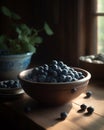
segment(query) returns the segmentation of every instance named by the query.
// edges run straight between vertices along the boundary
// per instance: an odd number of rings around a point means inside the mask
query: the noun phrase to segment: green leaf
[[[44,29],[46,33],[46,34],[51,35],[53,35],[53,31],[52,30],[47,23],[46,21],[44,25]]]
[[[11,12],[7,7],[3,6],[1,8],[2,13],[7,16],[11,18],[12,14]]]
[[[28,44],[28,50],[27,48],[28,51],[36,53],[36,48],[30,44]]]
[[[21,18],[19,15],[10,10],[8,10],[10,9],[4,6],[2,6],[1,9],[2,13],[6,16],[8,16],[8,17],[13,19],[16,20],[20,20]]]
[[[26,24],[22,24],[18,27],[21,31],[21,35],[31,35],[31,30]]]
[[[39,44],[43,42],[43,38],[39,36],[35,37],[32,37],[32,41],[35,43],[39,43]]]
[[[22,31],[21,30],[19,27],[16,27],[16,32],[19,34],[21,34]]]
[[[22,51],[25,52],[34,52],[35,54],[36,50],[35,46],[32,45],[28,43],[26,44],[27,43],[22,43]]]

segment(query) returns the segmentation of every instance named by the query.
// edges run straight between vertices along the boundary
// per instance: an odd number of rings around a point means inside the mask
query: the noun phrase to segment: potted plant
[[[39,29],[33,28],[31,28],[25,24],[19,22],[19,21],[21,18],[20,16],[9,9],[7,7],[3,6],[2,6],[1,10],[4,15],[10,19],[12,23],[11,25],[12,33],[8,34],[2,34],[0,37],[0,76],[1,74],[0,78],[1,80],[8,79],[16,79],[19,72],[25,69],[29,66],[31,59],[31,55],[32,57],[33,53],[36,53],[36,48],[39,44],[43,42],[43,38],[40,36],[40,32],[44,31],[47,35],[53,35],[53,32],[47,23],[47,22],[44,23],[43,28]]]

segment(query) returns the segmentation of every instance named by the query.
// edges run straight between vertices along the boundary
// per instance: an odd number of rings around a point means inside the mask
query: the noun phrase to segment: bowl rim
[[[30,80],[28,80],[24,78],[23,77],[25,72],[30,72],[34,69],[33,68],[27,69],[20,72],[17,77],[18,77],[18,79],[28,83],[35,84],[39,84],[37,85],[42,84],[46,85],[44,84],[49,85],[47,84],[52,85],[60,85],[71,84],[75,84],[76,83],[77,84],[83,82],[87,82],[85,81],[90,80],[91,76],[91,73],[84,69],[77,67],[72,67],[76,70],[78,70],[82,72],[86,73],[86,76],[83,78],[79,80],[70,82],[60,82],[56,83],[50,82],[52,83],[48,82],[34,82]]]
[[[0,58],[18,58],[22,56],[23,57],[25,57],[33,55],[33,52],[28,52],[24,53],[16,54],[11,54],[7,55],[9,54],[1,55],[0,54]]]

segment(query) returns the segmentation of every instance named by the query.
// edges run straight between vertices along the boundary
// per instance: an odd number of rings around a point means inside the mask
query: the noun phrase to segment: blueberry
[[[90,106],[87,108],[88,114],[92,114],[94,112],[94,108],[91,106]]]
[[[32,78],[32,81],[37,82],[37,76],[35,74]],[[30,81],[30,78],[29,79]]]
[[[44,70],[44,67],[42,66],[37,67],[40,69],[38,70]]]
[[[18,88],[19,86],[20,85],[16,82],[11,86],[14,88]]]
[[[66,77],[65,81],[67,82],[71,82],[72,81],[72,77],[69,75],[67,76]]]
[[[46,77],[45,83],[46,82],[51,82],[52,76],[50,76]]]
[[[15,80],[8,80],[0,82],[0,88],[19,88],[20,86],[20,85],[19,81]]]
[[[92,91],[87,91],[86,94],[87,99],[88,98],[92,96]]]
[[[46,64],[43,65],[45,71],[48,71],[49,70],[49,66]]]
[[[54,60],[48,65],[49,64],[44,64],[42,67],[42,65],[38,67],[35,67],[31,73],[27,78],[26,76],[26,79],[37,82],[70,82],[75,81],[84,77],[82,73],[81,72],[77,72],[74,68],[70,67],[63,63],[63,61],[60,61]]]
[[[73,78],[75,78],[75,74],[71,71],[70,70],[69,75]]]
[[[61,111],[60,116],[63,121],[68,115],[68,113],[66,112],[62,112]]]
[[[86,110],[87,106],[85,104],[81,104],[83,105],[80,105],[81,110]]]
[[[57,70],[58,68],[59,67],[55,64],[54,64],[51,66],[53,70]]]
[[[4,88],[8,88],[10,87],[6,85],[8,84],[4,84],[3,87]]]
[[[44,69],[39,69],[38,74],[43,74],[44,73]]]
[[[30,106],[26,106],[24,109],[25,112],[27,113],[31,112],[31,107]]]
[[[64,65],[63,61],[59,61],[58,64],[60,67],[63,67]]]
[[[32,75],[36,75],[38,73],[39,69],[40,68],[36,67],[32,70]]]
[[[79,76],[82,76],[84,74],[82,72],[78,72]]]
[[[72,77],[72,81],[77,81],[78,79],[74,77],[73,79]]]
[[[58,67],[57,72],[59,75],[60,75],[62,71],[61,67]]]
[[[61,82],[65,82],[66,78],[66,76],[64,75],[60,75],[59,80]]]
[[[82,79],[86,77],[83,75],[81,75],[80,74],[79,79]]]
[[[50,82],[56,83],[57,81],[53,76],[50,80]]]
[[[39,83],[40,82],[44,82],[46,79],[46,75],[39,75],[37,79]]]
[[[53,71],[51,72],[53,77],[57,77],[58,74],[57,71]]]
[[[6,84],[8,86],[13,86],[11,85],[15,82],[12,83],[12,80],[8,80],[6,83],[4,80],[4,84]]]
[[[0,88],[3,88],[3,84],[4,83],[0,82]]]
[[[62,74],[67,75],[68,74],[68,70],[67,69],[63,69],[61,73]]]
[[[78,72],[79,78],[80,79],[81,79],[85,77],[82,72]]]
[[[57,60],[52,60],[52,64],[58,64]]]

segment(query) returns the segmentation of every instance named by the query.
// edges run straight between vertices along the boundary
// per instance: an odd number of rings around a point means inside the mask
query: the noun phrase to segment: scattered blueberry
[[[87,109],[88,114],[92,114],[94,112],[94,108],[91,106],[90,105]]]
[[[85,111],[87,107],[85,104],[81,104],[83,105],[80,105],[81,110]]]
[[[26,106],[24,109],[25,112],[27,113],[31,112],[31,107],[30,106]]]
[[[62,112],[60,113],[60,117],[63,121],[68,115],[68,113],[66,112]]]
[[[92,91],[87,91],[86,94],[86,98],[88,98],[92,96]]]

